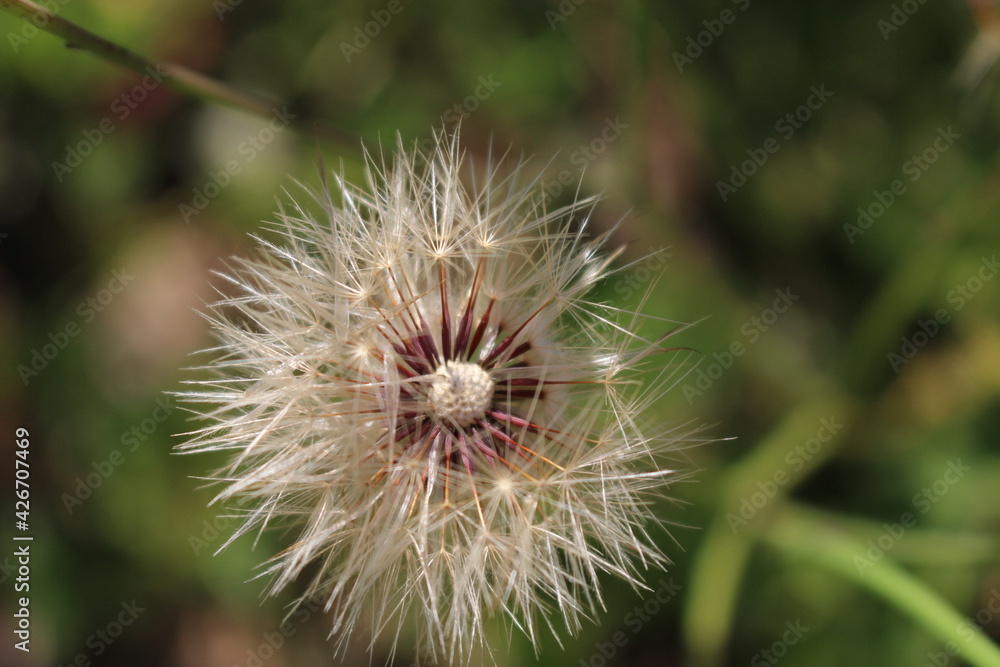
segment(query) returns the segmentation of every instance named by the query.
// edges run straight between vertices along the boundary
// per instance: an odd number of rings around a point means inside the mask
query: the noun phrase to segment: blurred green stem
[[[270,119],[279,113],[300,129],[352,148],[357,145],[357,138],[347,132],[321,124],[300,114],[288,114],[279,103],[251,93],[233,88],[185,67],[148,58],[90,32],[56,14],[48,9],[28,0],[0,0],[0,9],[32,24],[39,29],[65,40],[67,47],[87,51],[103,59],[144,75],[152,74],[162,79],[165,84],[181,92],[209,102],[218,103]]]
[[[952,215],[942,213],[934,217],[924,228],[920,242],[912,245],[906,256],[891,272],[868,304],[844,345],[839,365],[841,375],[849,386],[866,387],[879,376],[872,369],[886,369],[885,354],[899,345],[896,336],[904,334],[931,291],[937,284],[938,276],[944,267],[947,254],[943,250],[954,245],[959,229]]]
[[[729,636],[742,579],[756,534],[747,524],[766,524],[771,514],[782,506],[785,494],[831,456],[836,449],[836,442],[854,421],[856,409],[846,398],[830,394],[801,405],[787,417],[745,459],[731,467],[722,485],[723,490],[719,510],[708,529],[699,555],[694,561],[691,590],[684,616],[684,633],[692,664],[705,667],[723,664],[726,641]],[[787,475],[782,484],[775,481],[775,495],[749,520],[721,511],[738,512],[743,500],[759,491],[757,482],[771,479],[779,469]],[[808,459],[801,457],[802,466],[796,469],[786,463],[786,457],[814,437],[824,418],[839,425],[828,441]]]
[[[866,558],[866,545],[848,537],[838,530],[815,520],[814,516],[786,508],[763,535],[765,541],[792,556],[809,560],[838,574],[875,593],[907,615],[943,642],[954,644],[955,651],[963,660],[979,667],[1000,667],[1000,647],[989,640],[979,627],[956,611],[950,604],[916,578],[898,566],[883,553],[879,559]],[[859,557],[863,559],[860,565],[857,561]]]
[[[1000,537],[990,534],[913,527],[907,530],[906,539],[893,545],[893,556],[898,563],[937,567],[976,566],[995,563],[1000,552]],[[787,498],[784,504],[802,519],[809,518],[818,525],[835,524],[857,542],[876,539],[885,532],[884,523],[864,518],[842,514],[803,504]]]
[[[877,383],[889,367],[885,354],[899,348],[899,337],[905,334],[923,308],[928,312],[947,307],[941,277],[948,271],[951,251],[962,242],[969,230],[994,224],[996,207],[1000,204],[1000,191],[995,177],[956,186],[946,204],[930,212],[926,222],[915,226],[915,233],[907,251],[887,275],[853,327],[836,365],[843,386],[865,391]]]
[[[720,503],[695,561],[690,594],[684,616],[684,635],[693,663],[699,667],[716,667],[724,663],[724,654],[745,569],[755,540],[767,531],[767,522],[785,505],[787,493],[836,453],[842,439],[861,415],[855,403],[831,392],[829,396],[801,402],[747,457],[732,466],[723,480]],[[894,337],[904,332],[937,284],[934,279],[946,268],[944,250],[957,244],[964,230],[994,212],[1000,195],[992,179],[985,184],[972,183],[933,215],[898,263],[891,270],[861,314],[831,376],[840,388],[864,389],[874,384],[888,367],[884,355],[898,345]],[[829,442],[799,470],[789,469],[784,456],[814,435],[820,418],[833,415],[843,426]],[[759,490],[756,485],[772,479],[778,470],[788,476],[744,530],[730,526],[727,513],[738,512],[743,500]]]

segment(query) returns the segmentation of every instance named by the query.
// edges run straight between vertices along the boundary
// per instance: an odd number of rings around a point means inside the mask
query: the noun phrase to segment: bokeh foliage
[[[600,230],[623,220],[614,241],[629,244],[622,262],[637,262],[603,287],[601,297],[629,308],[653,285],[644,309],[657,317],[698,323],[673,339],[701,360],[650,415],[666,425],[703,424],[706,443],[679,451],[677,465],[688,472],[658,509],[670,528],[659,536],[676,564],[666,573],[650,572],[648,593],[609,586],[606,613],[580,637],[544,643],[538,659],[552,665],[589,665],[615,664],[772,664],[762,655],[797,621],[809,629],[780,659],[781,665],[923,665],[945,645],[897,607],[808,552],[831,535],[858,545],[860,557],[883,537],[885,555],[961,612],[974,617],[1000,596],[1000,287],[988,267],[1000,244],[997,159],[1000,119],[993,64],[1000,54],[993,2],[660,2],[656,0],[434,3],[322,2],[251,3],[234,0],[71,0],[55,3],[61,15],[141,53],[180,63],[289,105],[290,111],[358,135],[373,152],[428,138],[432,127],[462,119],[463,140],[472,159],[508,150],[542,170],[553,204],[582,193],[604,192],[593,223]],[[0,645],[3,665],[69,664],[79,656],[102,665],[245,665],[279,626],[291,596],[261,601],[264,581],[244,582],[287,537],[278,533],[240,540],[214,557],[234,525],[195,478],[221,462],[171,455],[187,416],[167,395],[202,358],[189,355],[211,342],[196,310],[222,283],[210,273],[246,249],[286,189],[302,199],[297,180],[316,188],[319,159],[357,180],[362,164],[359,145],[327,142],[291,127],[267,133],[268,121],[154,86],[140,94],[141,79],[0,13],[0,341],[0,451],[11,461],[15,427],[32,431],[34,652],[26,656]],[[317,614],[293,625],[267,665],[328,665],[325,621]],[[107,648],[92,639],[133,598],[145,611]],[[842,425],[800,472],[786,455],[818,434],[824,418]],[[36,375],[19,371],[73,322],[81,329]],[[634,609],[656,593],[662,577],[680,591],[642,622]],[[833,92],[788,134],[781,120],[807,103],[814,87]],[[764,148],[767,160],[724,198],[718,187]],[[516,633],[500,665],[535,664],[532,648]],[[771,496],[735,533],[728,518],[759,493]],[[883,535],[908,512],[916,523],[889,544]],[[948,128],[959,137],[929,160],[924,154]],[[768,314],[780,289],[797,296],[785,312]],[[998,614],[980,614],[983,631],[1000,638]],[[2,628],[10,623],[7,565]],[[858,229],[859,207],[872,215],[869,227]],[[114,271],[133,277],[115,293]],[[970,470],[944,477],[955,460]],[[893,368],[909,343],[916,353]],[[886,204],[896,180],[906,189]],[[347,663],[367,660],[360,646]],[[234,160],[240,173],[220,176]]]

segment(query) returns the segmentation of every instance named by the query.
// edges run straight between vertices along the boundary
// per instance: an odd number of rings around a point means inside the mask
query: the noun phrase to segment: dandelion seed
[[[484,620],[499,614],[535,641],[541,627],[574,633],[603,607],[598,576],[607,572],[640,587],[639,570],[667,562],[646,534],[651,496],[660,492],[673,471],[656,468],[658,456],[674,442],[667,434],[643,432],[640,415],[672,380],[677,369],[660,364],[657,379],[643,389],[635,376],[663,346],[634,332],[641,316],[587,300],[589,291],[614,272],[599,250],[605,239],[588,240],[584,233],[593,198],[548,212],[538,189],[517,186],[518,172],[502,178],[492,166],[479,187],[465,187],[457,138],[441,137],[430,155],[400,153],[390,168],[370,160],[367,191],[338,180],[339,205],[326,188],[315,197],[325,211],[318,219],[304,208],[279,211],[280,245],[263,241],[261,258],[240,261],[229,279],[242,293],[218,302],[210,317],[220,341],[213,379],[198,381],[184,399],[215,405],[203,413],[209,424],[191,434],[182,451],[232,451],[231,463],[215,477],[224,485],[217,501],[241,500],[250,509],[236,536],[287,520],[298,532],[296,542],[267,563],[271,594],[281,590],[312,564],[314,574],[305,596],[323,596],[341,643],[365,622],[372,637],[398,637],[401,628],[414,623],[420,650],[435,660],[463,661],[483,639]]]

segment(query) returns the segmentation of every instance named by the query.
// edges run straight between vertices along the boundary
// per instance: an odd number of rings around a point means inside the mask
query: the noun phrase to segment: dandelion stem
[[[917,526],[908,529],[905,539],[893,545],[892,552],[896,562],[904,565],[942,567],[977,566],[994,563],[1000,550],[1000,537],[985,533],[936,528],[924,528]],[[883,522],[864,517],[848,515],[812,506],[808,506],[789,498],[784,505],[793,509],[798,517],[810,517],[813,522],[820,524],[834,522],[854,540],[863,542],[869,539],[877,539],[886,530]]]
[[[718,511],[709,527],[695,562],[690,593],[684,615],[684,633],[692,664],[705,667],[723,664],[726,640],[730,636],[739,590],[756,535],[754,529],[760,530],[769,521],[769,516],[782,507],[786,494],[837,451],[837,440],[851,427],[856,410],[847,398],[834,395],[821,397],[800,406],[781,423],[742,461],[731,468],[721,486],[723,490]],[[773,498],[753,517],[751,526],[731,526],[726,512],[738,511],[742,499],[757,491],[756,482],[771,478],[776,470],[785,470],[789,482],[778,487]],[[814,435],[820,419],[832,417],[844,426],[798,470],[785,469],[785,456]]]
[[[944,643],[951,643],[959,649],[962,660],[979,667],[1000,667],[1000,647],[990,641],[980,628],[963,616],[939,595],[914,576],[900,567],[886,555],[875,561],[866,560],[863,569],[857,566],[854,558],[865,553],[866,545],[850,538],[846,534],[830,525],[817,522],[810,515],[786,508],[766,532],[764,540],[791,556],[807,559],[836,573],[875,593],[907,615]]]
[[[29,0],[0,0],[0,10],[18,17],[40,29],[64,40],[68,48],[87,51],[102,59],[142,74],[157,73],[165,84],[181,92],[206,101],[221,104],[256,115],[271,118],[284,106],[277,102],[261,96],[234,88],[183,66],[148,58],[97,35]],[[357,138],[347,132],[318,122],[301,113],[287,114],[290,125],[353,149],[357,144]]]

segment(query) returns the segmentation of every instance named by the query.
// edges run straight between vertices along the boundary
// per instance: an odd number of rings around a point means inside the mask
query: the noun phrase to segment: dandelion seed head
[[[643,412],[675,378],[667,363],[653,360],[663,339],[645,340],[634,329],[643,316],[594,301],[589,292],[614,272],[602,249],[605,238],[586,235],[593,198],[550,211],[539,188],[520,186],[519,167],[504,175],[493,163],[469,185],[456,137],[441,136],[430,154],[400,150],[392,165],[369,161],[367,187],[356,187],[334,176],[335,190],[313,193],[320,215],[294,203],[281,206],[274,228],[281,241],[262,241],[259,257],[239,260],[227,278],[240,292],[219,301],[208,316],[220,341],[210,376],[181,397],[201,404],[205,424],[190,434],[182,452],[229,451],[231,462],[217,474],[219,502],[239,502],[247,514],[236,536],[278,524],[294,529],[294,543],[265,564],[270,594],[282,590],[312,565],[304,596],[321,596],[332,615],[332,634],[342,643],[364,626],[372,640],[399,637],[402,626],[417,628],[418,649],[435,659],[462,662],[483,639],[486,620],[498,615],[537,641],[540,630],[575,633],[601,610],[600,576],[608,573],[638,588],[640,568],[665,565],[666,559],[646,533],[656,522],[651,501],[670,476],[656,461],[676,440],[646,427]],[[652,383],[637,382],[643,370],[654,370]]]

